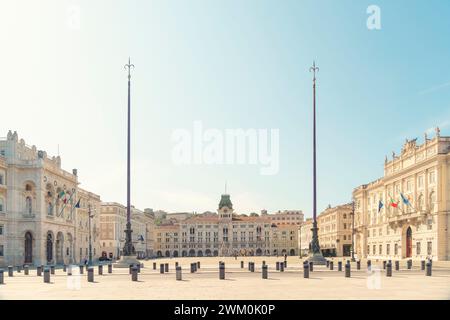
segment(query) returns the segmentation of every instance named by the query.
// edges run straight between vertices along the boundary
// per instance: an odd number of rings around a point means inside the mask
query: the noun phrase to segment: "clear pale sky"
[[[55,156],[59,146],[63,169],[78,168],[82,187],[99,194],[103,201],[126,202],[126,111],[127,77],[123,66],[130,55],[135,67],[132,80],[132,201],[137,207],[181,211],[215,210],[226,181],[236,210],[240,213],[266,210],[301,209],[310,217],[312,205],[312,146],[311,75],[308,70],[315,58],[318,68],[318,209],[350,201],[353,188],[383,176],[384,157],[394,151],[399,152],[405,139],[418,138],[422,142],[424,132],[439,124],[442,135],[450,135],[450,4],[448,0],[419,1],[331,1],[196,0],[120,1],[38,1],[0,0],[0,59],[2,63],[0,77],[1,137],[10,129],[18,131],[19,137]],[[178,128],[192,129],[194,120],[200,120],[207,128],[280,129],[280,172],[275,176],[261,176],[256,165],[203,165],[175,166],[171,159],[171,133]],[[368,30],[366,9],[373,3],[381,8],[381,30]],[[78,7],[80,12],[79,29],[74,18]]]

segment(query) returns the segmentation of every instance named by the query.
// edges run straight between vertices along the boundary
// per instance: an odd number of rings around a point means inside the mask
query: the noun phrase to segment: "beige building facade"
[[[359,187],[353,191],[353,197],[355,201],[355,254],[360,257],[401,259],[408,258],[419,260],[430,258],[437,260],[450,260],[449,214],[450,206],[450,137],[441,137],[438,127],[434,137],[430,139],[425,134],[424,141],[421,145],[417,145],[417,139],[406,141],[399,155],[393,154],[389,161],[386,156],[384,167],[384,176],[377,180]]]
[[[28,146],[23,139],[19,139],[17,133],[9,131],[6,138],[0,139],[0,257],[0,265],[21,265],[64,264],[80,262],[79,250],[85,248],[85,243],[79,242],[83,237],[78,228],[79,221],[77,204],[84,192],[80,189],[76,168],[71,173],[61,169],[61,157],[49,157],[45,151],[37,150],[36,146]],[[100,199],[95,194],[88,194],[91,198]],[[98,243],[94,243],[93,248],[98,247]],[[94,255],[94,259],[99,256]]]

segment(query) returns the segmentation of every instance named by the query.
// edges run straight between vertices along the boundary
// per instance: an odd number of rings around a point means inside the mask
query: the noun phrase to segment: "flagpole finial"
[[[131,64],[131,60],[129,56],[129,59],[128,64],[127,64],[124,66],[125,70],[128,70],[128,78],[130,81],[131,77],[131,68],[134,68],[135,67],[134,64]]]
[[[315,59],[313,62],[313,66],[311,67],[310,67],[309,71],[312,72],[313,72],[313,80],[315,83],[316,77],[316,72],[320,71],[319,70],[319,69],[320,68],[316,67],[315,63]]]

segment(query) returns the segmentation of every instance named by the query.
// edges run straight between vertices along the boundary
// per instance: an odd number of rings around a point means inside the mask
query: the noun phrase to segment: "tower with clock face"
[[[232,221],[233,210],[233,206],[232,203],[230,199],[230,195],[227,194],[223,194],[219,203],[218,213],[219,215],[219,220],[222,222]]]

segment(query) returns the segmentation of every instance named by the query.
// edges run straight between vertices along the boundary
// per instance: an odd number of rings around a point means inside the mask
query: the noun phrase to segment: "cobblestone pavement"
[[[83,275],[77,275],[78,267],[74,269],[73,276],[67,276],[61,268],[55,270],[55,275],[51,275],[51,283],[44,283],[43,278],[36,275],[36,269],[30,269],[30,274],[26,277],[23,270],[19,274],[15,269],[13,277],[8,277],[7,268],[4,273],[5,284],[0,285],[0,299],[161,299],[166,300],[189,299],[227,299],[231,300],[252,299],[262,300],[267,299],[430,299],[450,299],[450,262],[433,262],[433,272],[431,277],[425,276],[425,271],[421,270],[419,261],[414,261],[412,269],[408,271],[405,260],[400,262],[400,270],[396,272],[393,265],[392,277],[387,277],[381,261],[372,261],[372,273],[366,270],[366,261],[361,261],[361,270],[356,270],[356,263],[351,264],[351,278],[346,278],[343,271],[337,271],[338,259],[334,259],[334,270],[332,271],[323,266],[315,266],[308,279],[303,278],[303,262],[297,257],[288,257],[287,267],[283,273],[275,270],[276,261],[283,261],[282,257],[269,257],[221,258],[177,258],[142,261],[145,266],[141,271],[138,282],[132,282],[128,269],[113,268],[113,274],[108,274],[106,265],[103,269],[103,275],[98,275],[98,268],[94,267],[94,283],[88,282],[86,269]],[[225,261],[226,271],[226,280],[219,280],[218,264],[220,260]],[[182,281],[176,281],[175,270],[175,260],[182,266]],[[268,280],[262,279],[261,264],[264,259],[268,265]],[[190,273],[190,263],[200,261],[201,266],[196,273]],[[169,273],[160,274],[159,264],[169,262]],[[248,271],[248,261],[255,261],[255,272]],[[153,262],[157,262],[157,269],[153,271]],[[244,269],[240,265],[240,261],[244,261]]]

